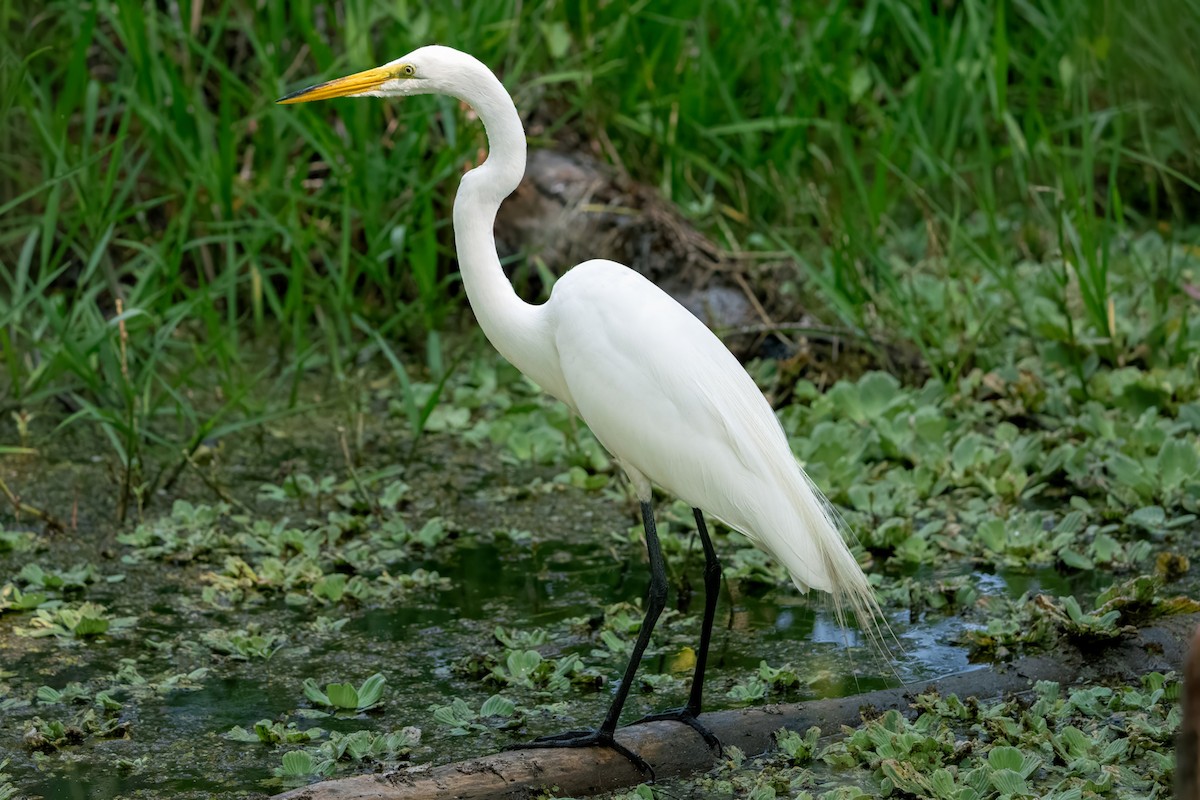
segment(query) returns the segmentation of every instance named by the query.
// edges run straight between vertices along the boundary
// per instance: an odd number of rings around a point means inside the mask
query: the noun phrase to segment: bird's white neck
[[[454,93],[475,110],[485,127],[489,144],[489,155],[484,163],[463,177],[455,200],[453,217],[456,247],[462,279],[471,305],[480,326],[493,346],[515,366],[545,389],[561,398],[561,374],[545,374],[558,361],[545,355],[555,347],[544,321],[543,308],[526,303],[517,296],[499,261],[493,231],[496,214],[502,201],[517,188],[524,174],[526,159],[525,135],[518,113],[506,90],[490,70],[479,63],[479,70]]]

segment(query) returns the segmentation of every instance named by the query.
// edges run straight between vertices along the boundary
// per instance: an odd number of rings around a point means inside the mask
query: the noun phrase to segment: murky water
[[[113,689],[131,730],[129,739],[88,739],[37,761],[17,742],[30,717],[69,718],[76,708],[39,705],[6,709],[0,755],[24,793],[58,800],[151,797],[259,796],[286,788],[270,771],[280,763],[280,748],[232,741],[222,735],[233,726],[251,727],[259,719],[286,720],[347,732],[364,728],[387,731],[414,724],[425,732],[412,760],[438,763],[493,751],[514,741],[599,721],[624,659],[597,656],[597,641],[568,622],[597,616],[607,604],[643,597],[649,577],[639,553],[615,562],[611,548],[576,544],[517,544],[506,539],[464,534],[455,545],[404,568],[425,567],[449,578],[451,589],[420,592],[398,604],[360,609],[335,606],[319,613],[349,619],[338,632],[310,633],[307,627],[318,612],[274,602],[246,611],[220,611],[200,605],[184,591],[195,572],[100,561],[103,573],[126,572],[125,582],[90,586],[87,597],[108,605],[114,614],[139,614],[137,634],[74,643],[15,638],[9,629],[25,615],[0,616],[0,641],[6,642],[2,698],[30,699],[41,684],[59,688],[77,680],[95,691],[106,688],[126,658],[147,678],[210,667],[196,689],[164,691]],[[955,643],[966,624],[961,618],[930,613],[914,620],[901,611],[889,621],[901,647],[889,663],[861,633],[840,629],[830,609],[785,589],[754,593],[730,584],[722,589],[706,694],[710,708],[730,707],[729,690],[755,673],[760,662],[794,665],[811,687],[771,699],[799,700],[822,695],[849,694],[971,669],[965,649]],[[553,696],[481,683],[454,668],[466,654],[503,654],[492,633],[497,625],[524,630],[545,629],[553,636],[547,656],[577,653],[610,680],[599,691],[576,690]],[[377,670],[388,677],[383,710],[366,717],[304,719],[303,679],[360,681]],[[522,727],[512,732],[489,730],[473,736],[453,736],[434,721],[431,708],[461,697],[474,708],[499,690],[530,710]],[[231,661],[194,644],[198,630],[254,622],[290,633],[288,643],[268,661]],[[676,657],[696,642],[699,594],[677,614],[665,616],[642,671],[688,673]],[[980,594],[1014,594],[1043,589],[1059,593],[1087,589],[1047,570],[1042,573],[971,576]],[[671,689],[634,692],[625,719],[682,702],[684,682]],[[20,556],[0,557],[3,575],[19,570]],[[38,554],[41,564],[57,563],[52,554]]]

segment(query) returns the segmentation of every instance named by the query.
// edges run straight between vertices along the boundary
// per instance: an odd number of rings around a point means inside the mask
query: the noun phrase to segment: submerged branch
[[[851,697],[702,714],[701,720],[724,744],[735,746],[752,755],[774,748],[774,733],[782,728],[803,732],[815,724],[830,732],[891,709],[909,711],[913,697],[931,691],[986,699],[1031,691],[1037,681],[1053,681],[1072,686],[1114,680],[1130,682],[1149,672],[1180,669],[1192,633],[1200,622],[1200,613],[1167,618],[1101,650],[1079,650],[1066,643],[1054,655],[1038,656],[895,689],[880,690]],[[587,796],[637,785],[645,779],[622,755],[600,748],[557,748],[510,751],[437,767],[414,767],[386,774],[363,775],[323,782],[277,795],[275,800],[469,800],[473,798],[525,798],[547,789],[569,796]],[[702,772],[714,767],[715,757],[701,737],[690,727],[676,722],[658,721],[628,726],[617,731],[616,739],[645,759],[659,780]]]
[[[14,493],[4,480],[0,477],[0,491],[9,501],[18,517],[22,514],[38,519],[50,529],[60,532],[67,531],[67,526],[53,514],[24,502]]]

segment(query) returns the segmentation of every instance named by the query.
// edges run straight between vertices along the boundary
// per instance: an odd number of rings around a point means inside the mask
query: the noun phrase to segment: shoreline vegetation
[[[847,695],[1056,651],[1064,639],[1105,651],[1161,617],[1193,611],[1200,500],[1200,0],[1136,6],[1117,0],[796,0],[780,4],[515,0],[489,4],[284,0],[53,2],[34,11],[0,0],[0,650],[0,797],[264,797],[323,778],[465,759],[596,716],[640,618],[636,519],[615,465],[587,430],[496,356],[474,328],[457,277],[449,218],[457,178],[483,156],[479,123],[448,99],[350,100],[280,110],[273,100],[303,83],[377,65],[431,41],[456,46],[494,67],[516,99],[534,147],[600,163],[621,191],[590,193],[580,212],[661,223],[673,235],[704,238],[703,259],[680,265],[653,244],[636,266],[686,287],[729,289],[751,312],[751,322],[722,328],[776,408],[795,453],[857,534],[855,550],[902,645],[889,666],[792,589],[782,572],[729,530],[713,531],[725,567],[712,695],[724,709]],[[611,795],[773,798],[1168,798],[1180,675],[1155,671],[1109,685],[1040,686],[1034,696],[981,704],[964,697],[929,699],[916,716],[876,717],[848,729],[837,745],[799,730],[765,761],[729,756],[707,777]],[[659,502],[672,598],[631,701],[650,711],[685,695],[691,634],[683,611],[701,595],[689,510]],[[520,295],[536,302],[567,266],[518,242],[506,264]]]

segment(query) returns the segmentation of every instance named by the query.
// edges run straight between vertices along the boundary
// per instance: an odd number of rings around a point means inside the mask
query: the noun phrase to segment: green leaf
[[[743,683],[739,683],[732,687],[727,696],[731,699],[737,702],[751,702],[759,700],[765,697],[767,689],[767,684],[758,677],[752,677]]]
[[[951,454],[952,466],[956,472],[963,473],[975,463],[983,441],[977,434],[971,433],[961,438],[954,447]]]
[[[1107,533],[1097,533],[1090,548],[1096,562],[1103,564],[1112,564],[1123,552],[1123,548],[1117,540]]]
[[[1122,453],[1116,452],[1111,455],[1107,462],[1107,467],[1109,471],[1118,482],[1133,488],[1146,487],[1147,483],[1145,471],[1141,463],[1130,458]]]
[[[1058,749],[1064,760],[1068,762],[1084,757],[1090,754],[1093,744],[1092,740],[1076,727],[1068,726],[1054,738]]]
[[[357,709],[359,706],[359,697],[355,688],[350,683],[333,683],[326,686],[326,693],[331,704],[342,709]]]
[[[263,719],[254,724],[254,733],[257,739],[264,743],[277,743],[282,739],[280,732],[283,726],[269,719]]]
[[[1024,756],[1020,750],[1011,746],[996,746],[988,754],[988,764],[994,770],[1001,770],[1008,769],[1019,773],[1022,767]]]
[[[1082,789],[1079,787],[1072,787],[1074,788],[1055,792],[1047,796],[1045,800],[1082,800]]]
[[[1093,562],[1087,557],[1068,547],[1064,547],[1059,552],[1059,559],[1067,566],[1079,570],[1090,570],[1094,568]]]
[[[85,615],[81,616],[78,623],[74,626],[73,630],[76,635],[81,637],[86,636],[100,635],[108,631],[110,625],[110,621],[102,617]]]
[[[310,678],[306,678],[302,684],[304,693],[307,699],[315,704],[325,706],[329,706],[333,704],[329,697],[319,689],[314,679]]]
[[[301,750],[286,752],[282,758],[282,775],[288,777],[304,777],[313,773],[316,765],[314,759],[308,752]]]
[[[1151,532],[1158,530],[1166,526],[1167,522],[1166,513],[1162,507],[1156,505],[1139,507],[1125,518],[1126,524],[1139,527]]]
[[[48,686],[41,686],[36,693],[36,697],[39,702],[47,704],[58,704],[62,699],[63,693]]]
[[[451,704],[434,708],[433,712],[435,721],[450,728],[451,735],[466,735],[471,728],[481,728],[475,722],[477,715],[462,698],[455,698]]]
[[[111,697],[108,691],[101,691],[96,694],[95,699],[95,703],[101,707],[104,711],[117,711],[123,708],[123,704]]]
[[[812,725],[803,736],[794,731],[782,729],[775,733],[779,749],[789,757],[794,764],[802,764],[811,760],[818,744],[820,736],[820,728]]]
[[[1119,738],[1111,741],[1103,748],[1099,756],[1100,762],[1106,764],[1121,764],[1127,762],[1127,755],[1131,746],[1130,739],[1126,738]]]
[[[506,660],[508,671],[513,681],[521,684],[532,683],[532,676],[542,661],[541,654],[534,650],[524,650],[522,651],[511,651]]]
[[[235,726],[225,733],[225,738],[238,742],[249,743],[257,743],[261,741],[259,736],[255,733],[247,730],[240,726]]]
[[[1162,488],[1169,491],[1178,488],[1186,482],[1200,477],[1200,454],[1192,443],[1184,438],[1166,440],[1159,452],[1156,461],[1156,468]]]
[[[433,548],[447,537],[448,533],[445,527],[444,521],[439,517],[434,517],[427,521],[420,530],[413,535],[413,539],[427,548]]]
[[[540,25],[542,35],[551,57],[556,60],[562,59],[570,49],[571,41],[570,31],[562,21],[547,22]]]
[[[1081,511],[1077,510],[1073,510],[1066,514],[1056,527],[1055,531],[1061,533],[1066,533],[1072,535],[1076,534],[1082,530],[1085,522],[1085,514]]]
[[[8,608],[20,611],[34,610],[47,601],[48,597],[45,593],[31,592],[24,593],[12,584],[5,584],[0,590],[0,612]]]
[[[386,679],[382,673],[375,673],[363,682],[357,691],[358,701],[358,708],[365,709],[376,705],[380,700]]]
[[[1063,608],[1067,608],[1067,614],[1073,621],[1078,622],[1084,620],[1087,616],[1084,611],[1080,606],[1079,602],[1073,594],[1062,599]]]
[[[930,786],[934,794],[938,798],[961,800],[966,800],[971,790],[959,787],[956,783],[953,775],[946,768],[937,768],[930,778]]]
[[[866,374],[858,381],[858,392],[862,414],[868,421],[879,417],[900,393],[900,385],[898,380],[889,373],[875,371]]]
[[[516,706],[514,702],[499,695],[493,695],[484,702],[480,710],[480,716],[485,717],[501,717],[508,718],[513,716]]]
[[[312,594],[317,597],[327,599],[331,602],[335,603],[339,602],[344,594],[347,581],[347,575],[340,573],[332,573],[323,576],[313,583]]]
[[[994,772],[989,776],[990,782],[1001,795],[1009,797],[1018,796],[1025,796],[1031,793],[1025,780],[1018,772],[1008,769],[1002,769]]]

